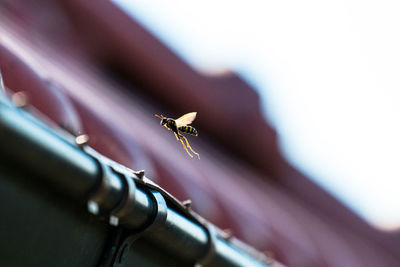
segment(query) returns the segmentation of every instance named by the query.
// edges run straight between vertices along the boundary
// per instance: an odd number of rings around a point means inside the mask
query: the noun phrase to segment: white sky
[[[200,70],[215,71],[225,68],[235,70],[261,93],[265,114],[278,131],[283,152],[293,164],[372,223],[384,229],[393,229],[400,227],[400,23],[400,7],[397,1],[359,1],[355,0],[317,1],[274,1],[270,0],[260,1],[205,0],[201,1],[175,0],[164,1],[146,0],[113,0],[123,7],[191,65]]]

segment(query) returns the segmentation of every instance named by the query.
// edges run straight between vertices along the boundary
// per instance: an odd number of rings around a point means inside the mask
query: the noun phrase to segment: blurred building
[[[90,146],[103,155],[134,170],[145,169],[147,176],[181,201],[191,198],[193,210],[223,229],[230,229],[235,236],[261,251],[266,252],[287,266],[372,266],[398,266],[400,262],[398,250],[400,240],[397,234],[381,232],[366,223],[286,162],[278,149],[276,132],[262,117],[258,93],[232,72],[209,76],[196,72],[135,21],[110,2],[70,0],[47,1],[3,0],[0,4],[0,66],[5,86],[14,93],[23,92],[27,96],[32,112],[50,124],[61,127],[73,135],[88,134]],[[170,132],[161,127],[154,113],[174,118],[191,111],[198,111],[198,116],[193,125],[199,132],[199,137],[189,137],[190,144],[201,156],[200,160],[188,156]]]

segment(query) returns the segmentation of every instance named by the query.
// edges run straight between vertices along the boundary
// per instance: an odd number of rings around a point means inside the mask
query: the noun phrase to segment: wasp
[[[189,156],[192,157],[194,156],[189,152],[187,148],[189,148],[191,152],[195,154],[200,159],[199,154],[192,149],[186,137],[181,134],[182,133],[190,134],[191,135],[198,136],[197,130],[193,127],[188,125],[194,121],[195,117],[196,119],[197,112],[191,112],[182,116],[177,119],[167,118],[162,115],[153,115],[161,119],[160,125],[173,132],[177,140],[181,142],[183,147],[186,151]],[[184,144],[183,139],[185,142]]]

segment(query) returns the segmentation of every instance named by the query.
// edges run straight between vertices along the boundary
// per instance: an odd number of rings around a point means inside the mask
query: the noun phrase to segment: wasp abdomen
[[[179,131],[183,132],[184,133],[190,134],[196,136],[198,135],[198,133],[196,129],[194,127],[190,126],[181,126],[180,128],[179,126]]]

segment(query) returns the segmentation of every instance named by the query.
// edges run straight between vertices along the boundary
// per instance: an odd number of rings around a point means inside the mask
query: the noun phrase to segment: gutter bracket
[[[149,195],[152,200],[154,207],[154,216],[150,219],[148,223],[142,227],[136,230],[130,231],[132,233],[122,241],[117,251],[113,266],[114,267],[120,267],[124,266],[124,262],[129,252],[131,245],[138,239],[144,235],[157,229],[161,227],[165,224],[167,217],[168,212],[168,208],[165,200],[163,196],[159,192],[149,189],[151,190],[145,190],[149,192]]]
[[[206,252],[202,258],[198,259],[194,266],[197,267],[203,267],[208,265],[216,255],[216,243],[217,233],[215,228],[212,224],[208,223],[203,224],[204,229],[205,228],[208,239],[207,247],[207,251]]]

